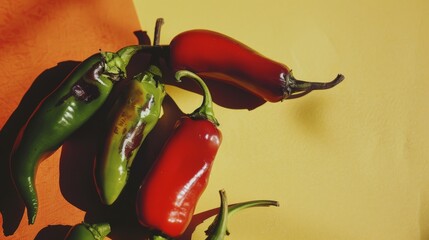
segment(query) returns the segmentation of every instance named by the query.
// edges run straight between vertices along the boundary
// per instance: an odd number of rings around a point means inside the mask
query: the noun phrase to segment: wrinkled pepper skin
[[[38,201],[35,183],[35,177],[39,163],[59,148],[68,137],[86,122],[100,108],[107,98],[113,87],[114,83],[124,78],[127,64],[136,51],[142,47],[136,46],[131,46],[122,49],[116,53],[104,52],[91,56],[80,64],[66,77],[56,89],[43,99],[19,133],[10,157],[11,174],[15,185],[27,209],[28,223],[33,224],[36,218],[38,207]]]
[[[111,231],[110,225],[108,223],[92,224],[93,225],[83,222],[81,223],[76,225],[71,228],[67,233],[64,240],[103,240]]]
[[[191,220],[197,203],[208,183],[211,169],[222,140],[222,135],[212,114],[211,109],[211,98],[207,95],[209,90],[205,90],[205,98],[210,106],[204,104],[192,114],[185,116],[178,120],[172,133],[167,141],[150,171],[143,181],[137,193],[136,208],[138,219],[140,224],[161,233],[158,236],[178,237],[185,231]],[[212,116],[207,117],[207,113]],[[153,239],[163,239],[154,237]]]
[[[170,50],[169,63],[173,71],[184,70],[188,70],[193,72],[204,79],[218,81],[228,83],[252,93],[265,100],[271,102],[278,102],[290,98],[297,98],[292,96],[298,92],[300,96],[304,95],[313,90],[330,88],[342,81],[344,77],[339,74],[334,81],[327,83],[313,83],[296,80],[293,76],[290,68],[284,64],[272,60],[264,56],[240,42],[230,37],[214,31],[197,29],[183,32],[174,37],[170,43]]]
[[[157,123],[160,116],[163,101],[165,94],[164,85],[158,82],[162,77],[161,70],[152,64],[147,71],[136,76],[127,84],[125,90],[118,98],[113,106],[109,115],[106,131],[107,135],[103,138],[103,142],[100,146],[99,153],[96,160],[94,171],[95,181],[100,199],[105,204],[109,205],[113,204],[120,194],[126,184],[129,174],[129,170],[136,155],[144,140]]]

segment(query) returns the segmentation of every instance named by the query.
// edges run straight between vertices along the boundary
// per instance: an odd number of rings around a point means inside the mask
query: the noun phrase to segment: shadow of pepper
[[[194,215],[192,218],[190,223],[188,227],[181,237],[180,235],[180,237],[176,240],[191,240],[192,236],[198,225],[202,224],[204,221],[218,214],[219,212],[219,208],[214,208]]]
[[[34,239],[35,240],[46,240],[59,239],[63,239],[71,228],[73,226],[61,225],[48,225],[48,226],[40,230]]]
[[[84,125],[67,140],[62,146],[60,161],[60,171],[59,175],[60,181],[60,189],[63,196],[67,201],[76,207],[84,211],[91,209],[100,205],[97,196],[96,190],[92,183],[92,168],[96,152],[96,148],[98,139],[97,136],[101,131],[97,118],[91,118],[91,120]]]
[[[24,206],[13,184],[9,170],[9,158],[16,138],[20,130],[24,125],[41,100],[55,88],[79,62],[73,61],[66,61],[58,63],[55,67],[46,70],[39,75],[27,91],[16,109],[9,118],[3,127],[0,132],[0,190],[1,194],[0,203],[0,209],[3,219],[3,232],[6,236],[14,233],[18,227],[24,212]]]
[[[151,41],[146,31],[138,30],[134,31],[133,33],[137,39],[138,43],[138,44],[143,45],[151,45]]]

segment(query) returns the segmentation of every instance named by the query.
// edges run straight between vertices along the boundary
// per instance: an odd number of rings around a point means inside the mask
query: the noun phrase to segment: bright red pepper
[[[202,105],[192,113],[178,120],[172,134],[167,141],[152,168],[143,181],[137,194],[136,208],[139,221],[142,225],[159,232],[161,236],[175,237],[179,236],[185,231],[191,220],[197,203],[208,183],[212,165],[222,140],[222,135],[217,126],[218,124],[213,114],[211,97],[207,87],[201,78],[187,71],[179,71],[175,76],[179,80],[184,76],[195,78],[204,91],[204,99]]]
[[[285,65],[272,60],[264,56],[238,41],[220,33],[207,30],[191,30],[182,33],[173,38],[170,44],[170,64],[174,71],[186,69],[195,73],[202,78],[229,83],[246,90],[269,102],[276,102],[288,99],[300,97],[314,90],[331,88],[339,83],[345,78],[340,73],[333,81],[325,83],[311,82],[307,82],[295,79],[290,68]]]

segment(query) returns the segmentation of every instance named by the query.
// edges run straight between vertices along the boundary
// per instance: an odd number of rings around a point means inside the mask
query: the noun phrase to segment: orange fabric
[[[82,181],[90,178],[90,172],[79,172],[77,167],[87,166],[91,163],[75,154],[69,154],[69,158],[76,156],[77,166],[60,166],[60,156],[65,154],[60,150],[39,165],[36,181],[40,206],[35,225],[27,225],[26,213],[12,186],[8,170],[8,156],[15,135],[39,100],[61,80],[76,64],[101,49],[107,51],[116,51],[123,46],[137,44],[138,40],[133,32],[141,29],[132,1],[88,0],[64,0],[60,1],[46,0],[37,1],[29,0],[4,0],[0,9],[0,66],[1,70],[0,101],[0,165],[0,223],[2,227],[0,239],[62,239],[69,227],[91,217],[85,212],[96,205],[92,186],[85,186]],[[70,167],[72,171],[65,171],[65,167]],[[92,142],[83,142],[89,146]]]

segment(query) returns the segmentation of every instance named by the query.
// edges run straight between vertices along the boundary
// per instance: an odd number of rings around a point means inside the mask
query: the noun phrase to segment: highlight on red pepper
[[[99,152],[95,162],[94,173],[95,182],[100,199],[105,204],[110,205],[114,203],[121,193],[127,182],[132,164],[137,153],[146,137],[156,125],[161,113],[162,104],[165,94],[164,85],[159,82],[162,77],[161,69],[154,65],[150,65],[146,71],[135,76],[131,81],[127,82],[125,89],[116,100],[109,114],[102,143],[99,148]]]
[[[137,193],[136,210],[139,223],[144,226],[154,231],[152,239],[174,238],[183,234],[191,220],[197,203],[208,183],[211,169],[222,140],[222,134],[217,127],[218,123],[214,115],[211,96],[209,91],[203,80],[196,75],[188,71],[180,71],[175,74],[178,80],[187,77],[195,79],[204,91],[202,105],[193,112],[183,117],[177,121],[175,127],[149,172],[143,181]]]
[[[27,209],[28,223],[33,224],[36,218],[38,207],[38,200],[35,183],[35,177],[39,163],[60,147],[66,139],[93,116],[106,100],[116,82],[126,77],[126,68],[131,58],[137,51],[141,50],[142,46],[129,46],[121,49],[117,52],[101,52],[86,59],[73,70],[61,83],[56,89],[43,99],[21,130],[15,141],[10,158],[11,173],[15,186]]]
[[[185,69],[193,72],[204,79],[218,81],[230,84],[248,91],[265,100],[271,102],[278,102],[283,100],[301,97],[314,90],[319,90],[332,88],[341,82],[345,78],[340,73],[334,80],[325,83],[319,82],[308,82],[295,79],[290,68],[283,64],[272,60],[264,56],[240,42],[230,37],[220,33],[208,30],[201,30],[197,29],[187,31],[179,34],[172,39],[170,43],[170,49],[169,64],[174,71]]]
[[[111,231],[110,224],[107,223],[91,224],[83,222],[81,223],[73,226],[67,233],[64,240],[103,240]]]
[[[207,236],[206,240],[222,240],[226,236],[231,234],[227,228],[228,219],[234,214],[245,209],[255,207],[265,207],[274,206],[279,207],[279,202],[272,200],[256,200],[243,202],[230,205],[226,204],[228,203],[225,190],[223,189],[219,191],[221,201],[221,205],[219,209],[219,213],[216,216],[214,220],[209,226],[205,232]]]

